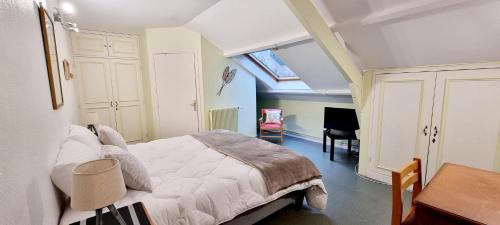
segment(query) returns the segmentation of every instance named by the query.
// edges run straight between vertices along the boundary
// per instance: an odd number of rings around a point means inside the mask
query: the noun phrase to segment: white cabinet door
[[[109,66],[106,59],[96,58],[75,57],[75,62],[77,73],[77,78],[80,84],[80,94],[82,105],[82,118],[85,118],[87,112],[98,112],[100,123],[111,127],[116,128],[114,109],[112,105],[113,101],[113,92],[112,83]]]
[[[72,33],[72,46],[73,54],[75,55],[90,56],[94,56],[103,57],[108,55],[108,52],[106,36],[102,35],[93,34],[87,33]]]
[[[375,90],[369,146],[369,158],[370,164],[367,172],[369,177],[389,183],[391,183],[391,170],[397,170],[406,164],[412,161],[413,157],[421,157],[424,169],[425,168],[427,156],[434,90],[436,74],[435,72],[426,72],[422,73],[411,73],[399,74],[379,75],[374,78],[374,86]]]
[[[109,62],[113,83],[113,93],[115,104],[117,129],[123,136],[127,142],[138,142],[146,139],[146,130],[145,113],[141,73],[139,63],[137,60],[128,60],[110,59]]]
[[[168,54],[159,54],[154,56],[155,74],[153,90],[154,90],[156,101],[156,121],[157,125],[156,130],[156,136],[160,138],[165,138],[196,133],[199,131],[196,88],[196,72],[195,57],[194,53],[170,53]]]
[[[111,57],[128,58],[138,58],[139,53],[139,49],[138,42],[137,38],[128,37],[112,36],[107,36],[107,40],[109,51],[109,56]]]
[[[433,117],[427,174],[428,182],[444,162],[454,163],[489,170],[494,170],[500,172],[500,69],[484,69],[482,70],[470,70],[439,72],[436,81],[436,96]]]

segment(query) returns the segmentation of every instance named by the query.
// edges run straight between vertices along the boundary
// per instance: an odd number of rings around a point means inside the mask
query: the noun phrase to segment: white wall
[[[257,120],[255,112],[256,106],[256,77],[232,60],[223,56],[223,52],[210,42],[202,37],[202,52],[205,105],[205,114],[207,119],[210,108],[241,107],[238,117],[238,131],[249,136],[256,136],[256,126]],[[238,70],[232,82],[225,86],[220,97],[216,95],[222,84],[222,73],[226,66],[230,66],[230,68]],[[208,119],[205,126],[208,127]]]
[[[1,34],[0,43],[0,123],[0,203],[0,223],[7,225],[17,225],[40,224],[53,225],[58,223],[61,208],[59,204],[58,193],[51,181],[49,175],[60,145],[67,133],[69,124],[73,122],[78,122],[78,111],[75,80],[66,81],[62,76],[63,95],[65,103],[63,107],[56,111],[52,109],[44,51],[37,8],[32,0],[0,0],[0,30]],[[65,58],[72,61],[69,45],[69,38],[57,23],[56,28],[60,67],[62,69],[61,61]],[[54,8],[52,3],[48,8]]]

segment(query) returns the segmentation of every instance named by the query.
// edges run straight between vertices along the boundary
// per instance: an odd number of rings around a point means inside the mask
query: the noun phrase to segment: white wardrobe
[[[72,34],[72,44],[75,61],[75,66],[80,86],[80,90],[82,117],[91,112],[96,112],[99,116],[100,123],[114,128],[122,134],[127,142],[140,142],[146,140],[147,133],[146,128],[143,84],[139,59],[138,38],[134,36],[88,31]]]
[[[434,69],[430,72],[409,72],[376,74],[373,79],[372,114],[370,129],[369,148],[369,166],[367,172],[369,177],[389,183],[391,182],[391,170],[396,170],[411,161],[414,156],[422,159],[424,179],[428,182],[444,162],[456,163],[477,168],[500,172],[500,69],[469,69],[448,69],[440,71]]]

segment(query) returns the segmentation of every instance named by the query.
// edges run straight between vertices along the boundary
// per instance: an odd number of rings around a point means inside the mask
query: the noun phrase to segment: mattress
[[[114,205],[120,207],[137,202],[143,202],[149,213],[155,225],[214,225],[223,223],[250,209],[266,204],[288,193],[298,190],[306,190],[306,200],[310,207],[322,209],[326,206],[327,195],[322,179],[316,179],[296,184],[271,195],[267,192],[263,177],[258,170],[235,159],[224,155],[207,147],[202,143],[190,136],[186,135],[167,139],[161,139],[129,146],[129,151],[143,162],[151,178],[153,189],[152,193],[137,191],[129,189],[123,199]],[[76,211],[67,206],[61,219],[60,225],[66,225],[95,215],[94,211]]]

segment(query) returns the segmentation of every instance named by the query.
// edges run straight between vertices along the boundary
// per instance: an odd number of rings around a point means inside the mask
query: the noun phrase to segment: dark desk
[[[427,225],[440,224],[487,224],[489,225],[500,224],[500,173],[481,170],[459,165],[445,163],[434,177],[414,201],[416,207],[415,210],[417,220],[417,224]]]

